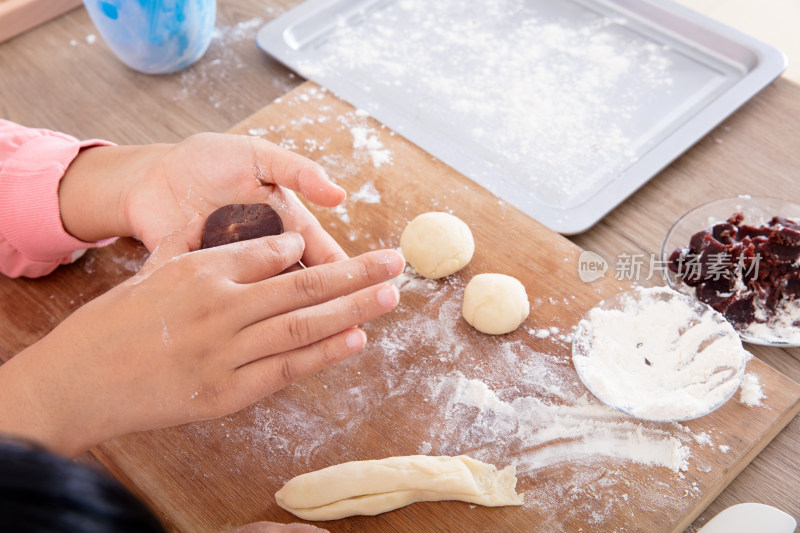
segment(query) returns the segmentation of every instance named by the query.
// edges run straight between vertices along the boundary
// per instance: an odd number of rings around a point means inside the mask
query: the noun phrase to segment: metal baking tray
[[[264,26],[257,35],[257,46],[300,74],[324,86],[556,232],[571,234],[584,232],[778,76],[786,68],[786,57],[773,47],[668,0],[495,0],[483,4],[458,0],[308,0]]]

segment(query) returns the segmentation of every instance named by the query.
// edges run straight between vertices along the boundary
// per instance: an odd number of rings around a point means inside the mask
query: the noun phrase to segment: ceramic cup
[[[99,33],[118,58],[132,69],[149,74],[164,74],[181,70],[198,60],[205,52],[211,40],[216,14],[216,0],[84,0],[84,4]]]

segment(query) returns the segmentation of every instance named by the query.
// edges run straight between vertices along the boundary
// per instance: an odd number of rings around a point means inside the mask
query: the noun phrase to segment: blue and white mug
[[[211,40],[216,16],[216,0],[84,0],[84,4],[99,33],[118,58],[128,66],[140,72],[151,74],[164,74],[181,70],[198,60],[205,52]]]

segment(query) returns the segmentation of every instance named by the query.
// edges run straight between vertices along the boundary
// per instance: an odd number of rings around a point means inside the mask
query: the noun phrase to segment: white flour
[[[499,399],[494,391],[479,379],[466,379],[461,373],[432,379],[433,398],[445,397],[447,401],[445,427],[466,439],[475,434],[482,436],[472,443],[478,446],[488,446],[496,437],[510,439],[508,444],[521,449],[516,465],[518,473],[528,472],[557,462],[592,457],[613,457],[653,466],[662,466],[676,472],[688,470],[687,461],[690,454],[689,448],[679,440],[665,432],[655,432],[619,415],[614,410],[599,404],[588,395],[578,397],[574,405],[566,405],[530,396],[519,396],[509,403]],[[477,412],[472,425],[463,425],[463,407],[477,408]]]
[[[288,387],[235,417],[235,423],[212,421],[191,426],[213,448],[244,441],[230,468],[238,475],[255,467],[273,473],[273,464],[292,464],[299,470],[308,470],[337,462],[408,454],[455,455],[464,453],[497,465],[515,464],[519,473],[519,490],[525,494],[526,504],[543,515],[541,529],[560,530],[556,518],[565,508],[600,532],[608,516],[620,517],[635,505],[639,509],[683,509],[699,495],[692,483],[698,472],[711,472],[711,465],[696,462],[700,450],[721,454],[712,431],[706,427],[701,438],[681,424],[641,422],[601,404],[577,379],[569,351],[575,324],[564,322],[558,310],[575,302],[571,296],[542,294],[534,301],[537,307],[552,307],[555,316],[550,322],[532,318],[531,329],[500,340],[476,332],[461,319],[461,297],[466,281],[457,274],[442,280],[425,280],[409,269],[393,281],[402,293],[399,309],[364,326],[369,340],[366,348],[354,357]],[[351,111],[339,116],[321,102],[305,115],[270,124],[254,124],[251,133],[282,144],[291,140],[303,151],[311,138],[324,147],[327,127],[352,136],[351,128],[363,128],[365,142],[374,134],[378,140],[391,133],[375,125],[364,111]],[[374,209],[382,195],[369,176],[374,164],[365,146],[340,155],[319,150],[313,157],[324,165],[332,179],[350,191],[345,204],[335,210],[334,226],[359,219],[361,209]],[[351,231],[348,237],[367,246],[397,247],[400,230],[414,213],[400,211],[394,223],[398,233],[372,237],[365,230]],[[314,89],[293,93],[282,102],[290,108],[321,97],[325,90]],[[431,202],[447,212],[447,190]],[[376,440],[386,444],[377,449],[372,443]],[[394,432],[388,443],[385,431]]]
[[[757,375],[751,373],[745,375],[742,381],[740,393],[740,401],[744,404],[753,407],[762,405],[762,400],[766,397]]]
[[[381,197],[373,182],[370,181],[366,183],[357,191],[349,195],[350,200],[358,202],[362,202],[372,204],[380,203]]]
[[[575,363],[577,370],[588,387],[605,402],[638,417],[651,420],[686,420],[702,416],[725,402],[738,388],[749,356],[732,326],[718,313],[696,302],[690,297],[666,287],[640,288],[627,295],[622,295],[611,308],[595,307],[580,324]]]
[[[568,348],[571,324],[537,322],[535,328],[501,340],[477,333],[460,317],[461,294],[466,283],[458,274],[441,280],[425,280],[408,270],[394,281],[401,291],[401,303],[392,316],[371,321],[364,326],[370,341],[363,352],[318,374],[294,384],[237,416],[235,425],[224,419],[194,425],[196,435],[212,447],[229,446],[230,441],[247,443],[231,465],[237,475],[255,467],[272,472],[271,463],[292,464],[300,472],[343,461],[411,454],[454,455],[463,453],[497,465],[515,464],[518,472],[518,489],[525,494],[526,505],[542,517],[541,530],[560,531],[563,509],[570,509],[570,516],[593,525],[593,531],[608,531],[607,517],[626,517],[632,524],[643,517],[631,515],[633,509],[684,509],[701,495],[696,475],[711,472],[712,465],[700,457],[729,451],[710,427],[694,433],[685,424],[642,422],[601,404],[577,379]],[[371,441],[387,442],[385,432],[392,431],[391,440],[378,450]],[[548,331],[547,338],[538,338],[538,331]]]
[[[246,47],[251,46],[257,32],[266,21],[260,17],[255,17],[230,25],[217,25],[214,29],[209,47],[204,56],[193,65],[175,76],[179,76],[181,89],[172,99],[178,102],[197,96],[197,87],[203,87],[203,93],[216,108],[228,111],[236,111],[245,108],[232,94],[231,85],[237,71],[241,69],[253,68],[252,62],[248,61]],[[292,89],[283,77],[274,77],[271,82],[282,92]]]
[[[335,115],[330,106],[315,101],[322,100],[328,96],[326,88],[311,87],[295,91],[284,97],[276,99],[276,103],[281,103],[293,107],[304,105],[308,111],[303,116],[290,118],[275,124],[252,127],[246,132],[250,135],[263,137],[287,149],[296,151],[317,161],[325,168],[332,181],[344,187],[349,192],[346,201],[331,210],[348,228],[348,239],[352,241],[358,239],[369,240],[369,234],[358,234],[349,226],[352,218],[351,209],[357,217],[359,208],[381,203],[381,194],[372,181],[365,178],[364,166],[378,168],[384,164],[392,164],[392,150],[385,148],[381,136],[394,134],[380,126],[376,127],[366,111],[358,109]],[[334,153],[328,149],[333,139],[321,135],[317,124],[324,124],[328,127],[334,127],[337,132],[348,132],[353,136],[352,153]],[[391,246],[379,239],[370,245],[371,249]],[[307,106],[307,102],[314,102],[313,107]]]
[[[366,150],[370,157],[374,166],[377,168],[386,163],[391,163],[392,158],[390,150],[386,149],[375,133],[374,129],[362,126],[358,126],[350,129],[353,139],[353,150]]]
[[[482,3],[481,17],[475,17],[472,5],[465,0],[385,2],[337,25],[336,30],[317,45],[325,51],[325,62],[301,62],[299,69],[304,76],[323,81],[327,75],[356,79],[364,91],[395,102],[401,113],[419,118],[423,126],[442,136],[456,138],[466,152],[483,154],[498,173],[511,174],[508,169],[516,169],[543,200],[556,205],[575,205],[606,183],[617,170],[630,164],[643,134],[635,128],[651,129],[652,124],[634,126],[638,112],[658,105],[654,94],[670,90],[672,56],[660,45],[645,40],[622,19],[604,16],[563,2],[554,10],[553,3],[524,0],[494,0]],[[559,10],[575,10],[574,18],[560,14]]]

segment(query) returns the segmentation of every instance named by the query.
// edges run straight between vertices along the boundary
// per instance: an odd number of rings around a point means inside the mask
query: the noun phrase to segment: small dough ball
[[[459,218],[444,212],[429,212],[418,216],[408,224],[401,236],[400,243],[403,255],[407,261],[421,276],[431,279],[438,279],[454,273],[466,266],[471,259],[474,252],[474,240],[469,227]]]
[[[494,273],[487,273],[474,276],[467,285],[464,292],[462,314],[466,321],[476,329],[484,333],[497,335],[508,333],[515,330],[528,316],[530,307],[525,288],[520,281],[510,276]]]

